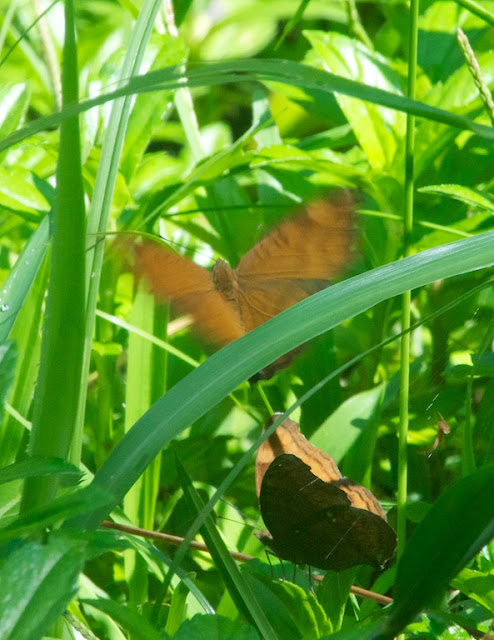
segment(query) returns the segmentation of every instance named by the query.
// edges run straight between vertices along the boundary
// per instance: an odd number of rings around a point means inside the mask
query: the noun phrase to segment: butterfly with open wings
[[[337,276],[348,263],[351,255],[352,221],[354,201],[349,191],[341,191],[330,198],[313,202],[277,227],[243,256],[235,270],[222,260],[218,260],[211,271],[197,265],[188,259],[165,249],[159,244],[146,241],[136,247],[136,271],[149,282],[151,290],[158,300],[172,301],[181,312],[191,315],[196,329],[206,341],[220,347],[233,341],[305,298],[328,286],[330,278]],[[277,371],[289,365],[298,349],[278,359],[259,373],[258,378],[267,380]]]

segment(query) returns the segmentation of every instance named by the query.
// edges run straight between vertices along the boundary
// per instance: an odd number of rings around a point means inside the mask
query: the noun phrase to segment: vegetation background
[[[103,0],[54,2],[0,1],[0,265],[4,282],[0,296],[0,396],[2,403],[0,434],[0,635],[3,640],[49,638],[341,638],[483,638],[493,620],[494,454],[492,433],[494,360],[492,354],[494,298],[489,267],[494,263],[492,118],[494,2],[412,1],[184,0],[172,3]],[[203,266],[221,256],[233,263],[293,207],[330,188],[345,186],[358,193],[358,250],[344,280],[212,356],[138,284],[111,246],[121,231],[159,234]],[[347,476],[372,488],[399,532],[399,562],[379,576],[366,567],[326,575],[313,595],[303,569],[281,582],[276,559],[272,570],[253,531],[261,524],[254,487],[253,451],[271,412],[289,410],[312,442],[334,456]],[[110,513],[114,522],[192,538],[200,528],[211,554],[98,527]],[[315,337],[291,367],[259,386],[245,381],[274,358]],[[352,584],[395,598],[391,606],[358,596]],[[256,558],[237,567],[226,550],[248,553]],[[460,46],[457,28],[467,35]]]

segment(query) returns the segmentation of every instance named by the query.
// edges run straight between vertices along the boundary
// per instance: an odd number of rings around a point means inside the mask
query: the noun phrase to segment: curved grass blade
[[[440,597],[450,581],[494,536],[494,504],[492,500],[492,487],[494,483],[494,466],[490,465],[479,470],[455,483],[440,497],[415,530],[406,547],[397,569],[393,606],[382,631],[378,638],[384,640],[392,639],[423,609],[434,604]]]
[[[386,299],[436,280],[494,265],[494,232],[487,232],[478,236],[435,248],[357,276],[333,286],[303,301],[216,353],[174,387],[149,409],[119,443],[95,477],[94,482],[112,493],[117,504],[159,451],[185,428],[203,415],[246,379],[283,354],[351,317]],[[78,522],[80,526],[94,527],[108,514],[108,510],[99,510]]]
[[[416,101],[292,61],[267,59],[203,64],[196,65],[187,70],[182,64],[151,72],[131,79],[127,85],[114,91],[80,103],[66,106],[63,110],[38,119],[0,141],[0,152],[43,130],[55,127],[65,120],[109,101],[134,94],[159,90],[170,90],[185,87],[210,86],[229,83],[248,82],[279,82],[307,89],[315,89],[325,92],[342,94],[439,122],[464,130],[469,130],[486,139],[494,139],[494,129],[476,122],[464,116],[456,114]]]
[[[269,640],[277,637],[267,619],[260,604],[243,576],[238,569],[225,544],[215,526],[211,516],[207,516],[201,531],[215,565],[220,572],[229,592],[239,611],[256,625],[263,638]],[[177,459],[177,466],[185,498],[198,513],[204,506],[187,472]]]

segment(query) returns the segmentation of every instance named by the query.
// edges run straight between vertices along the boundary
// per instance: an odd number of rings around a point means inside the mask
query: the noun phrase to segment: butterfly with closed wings
[[[262,517],[269,532],[258,536],[262,542],[270,547],[280,557],[296,564],[307,564],[322,569],[338,571],[362,564],[384,569],[394,557],[396,545],[396,534],[386,521],[386,516],[378,501],[369,490],[343,476],[333,458],[307,441],[294,421],[287,418],[258,450],[256,461],[256,484]]]
[[[298,302],[330,285],[329,280],[339,274],[348,263],[351,255],[351,231],[354,200],[348,191],[341,191],[330,198],[312,202],[265,237],[243,256],[235,270],[222,260],[216,262],[211,272],[188,259],[165,249],[159,244],[146,241],[136,247],[136,271],[148,281],[152,292],[160,301],[172,301],[181,312],[192,316],[196,329],[206,341],[220,347],[232,342]],[[297,350],[281,357],[258,374],[259,379],[269,379],[275,372],[288,366]]]

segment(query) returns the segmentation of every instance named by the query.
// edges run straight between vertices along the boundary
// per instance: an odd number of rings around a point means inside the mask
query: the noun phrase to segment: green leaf
[[[401,93],[403,78],[390,67],[387,60],[375,52],[369,50],[360,42],[335,32],[329,33],[317,31],[308,31],[303,33],[322,59],[327,70],[340,76],[368,84],[371,77],[374,87],[397,94]],[[341,95],[337,95],[338,102],[349,122],[372,168],[377,171],[397,169],[393,163],[404,132],[405,120],[402,114],[395,112],[386,112],[380,107],[369,102],[354,99]]]
[[[197,614],[190,620],[185,621],[175,635],[173,640],[259,640],[260,637],[253,627],[249,626],[240,620],[234,621],[219,615],[207,615]]]
[[[101,599],[83,599],[80,603],[89,605],[107,614],[125,630],[131,633],[133,638],[140,640],[164,640],[162,634],[154,628],[146,618],[131,609],[120,604],[109,598]]]
[[[351,447],[362,434],[365,429],[371,425],[373,416],[382,399],[384,386],[382,384],[372,389],[361,392],[345,400],[312,435],[311,442],[319,448],[327,452],[339,463]]]
[[[348,598],[350,594],[350,590],[357,572],[357,568],[352,568],[339,572],[329,571],[327,572],[317,590],[317,597],[332,624],[333,628],[337,631],[341,628]]]
[[[443,195],[445,195],[471,206],[477,207],[488,211],[494,213],[494,197],[488,193],[471,188],[456,184],[442,184],[440,185],[431,185],[418,190],[424,193],[433,193]]]
[[[494,613],[494,576],[490,573],[485,573],[471,569],[464,569],[451,581],[451,585],[454,589],[458,589],[470,598],[478,602],[492,613]]]
[[[187,606],[186,602],[189,592],[189,591],[185,583],[181,581],[175,588],[173,592],[167,617],[165,630],[168,635],[175,638],[175,634],[183,623],[186,617],[187,611]]]
[[[76,466],[71,464],[60,458],[47,458],[41,457],[32,457],[0,469],[0,484],[27,477],[54,474],[60,474],[65,476],[69,476],[69,480],[76,482],[81,478],[82,473]]]
[[[442,82],[437,82],[423,98],[426,103],[443,109],[447,109],[455,113],[464,113],[468,110],[472,113],[480,113],[482,109],[477,87],[474,83],[467,65],[463,64]],[[415,137],[416,142],[414,155],[416,177],[420,176],[437,162],[438,157],[445,152],[451,157],[452,145],[456,132],[448,127],[440,127],[428,119],[417,122]],[[492,68],[494,61],[494,52],[489,51],[479,56],[478,61],[481,67]],[[460,170],[460,180],[465,179],[469,171],[469,166],[462,166]]]
[[[331,625],[326,616],[323,609],[313,594],[290,582],[274,580],[270,576],[255,572],[247,565],[242,572],[259,601],[263,603],[268,618],[279,638],[285,638],[309,640],[314,640],[331,631]]]
[[[4,640],[37,640],[42,637],[48,629],[62,613],[77,591],[77,580],[84,563],[85,551],[85,542],[78,540],[68,539],[61,534],[51,535],[47,544],[32,542],[27,543],[10,554],[0,570],[0,637]]]
[[[40,190],[39,179],[34,176],[32,172],[20,167],[9,167],[7,170],[0,166],[0,206],[10,210],[26,220],[33,222],[39,222],[46,213],[50,210],[51,206],[44,194]]]

